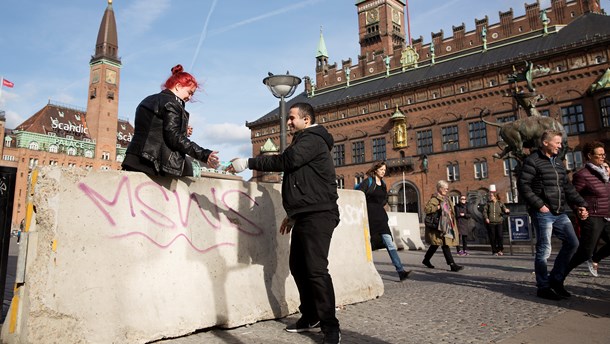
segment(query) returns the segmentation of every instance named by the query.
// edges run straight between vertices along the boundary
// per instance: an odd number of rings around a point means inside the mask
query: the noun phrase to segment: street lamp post
[[[263,79],[263,83],[268,87],[271,92],[275,97],[280,99],[279,105],[280,121],[280,153],[283,152],[286,147],[286,118],[285,99],[293,95],[297,87],[302,80],[298,77],[287,74],[285,75],[274,75],[269,72],[269,76]]]

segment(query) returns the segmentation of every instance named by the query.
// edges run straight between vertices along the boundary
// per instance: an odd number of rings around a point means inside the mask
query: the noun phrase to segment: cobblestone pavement
[[[407,269],[414,270],[409,279],[400,284],[386,251],[374,251],[375,264],[384,282],[385,294],[376,300],[339,307],[337,315],[341,323],[342,343],[419,343],[496,343],[532,328],[569,310],[587,311],[592,304],[607,303],[609,307],[601,307],[600,314],[586,314],[593,317],[610,317],[610,270],[600,265],[600,277],[595,278],[589,275],[585,265],[575,269],[566,282],[566,288],[574,294],[570,299],[557,302],[539,299],[535,295],[535,277],[533,273],[533,257],[528,253],[495,257],[486,252],[473,252],[467,257],[454,256],[457,263],[466,267],[459,273],[450,272],[439,249],[432,260],[436,269],[427,269],[420,263],[423,258],[424,251],[403,251],[399,253]],[[297,320],[300,315],[294,314],[286,318],[261,322],[233,329],[213,329],[178,338],[156,341],[163,344],[228,343],[242,344],[259,343],[322,343],[322,333],[293,334],[284,331],[285,326]]]

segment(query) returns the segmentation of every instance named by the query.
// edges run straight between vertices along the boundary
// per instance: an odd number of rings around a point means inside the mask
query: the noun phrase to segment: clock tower
[[[372,53],[387,55],[393,55],[394,50],[401,50],[405,45],[406,40],[405,35],[405,19],[404,17],[406,0],[357,0],[356,5],[358,10],[359,36],[361,51],[360,55],[365,56]]]
[[[121,62],[118,56],[118,43],[116,23],[112,5],[112,0],[108,0],[108,4],[103,16],[98,33],[95,52],[90,61],[90,76],[86,118],[90,136],[96,142],[95,161],[94,165],[96,169],[101,167],[118,168],[116,160],[116,153],[118,113],[119,87]]]

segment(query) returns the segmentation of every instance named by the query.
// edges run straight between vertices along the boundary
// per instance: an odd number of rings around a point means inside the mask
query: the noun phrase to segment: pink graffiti
[[[171,246],[178,238],[182,237],[186,240],[190,247],[191,247],[196,251],[202,253],[206,253],[214,249],[218,248],[222,246],[235,246],[235,243],[231,243],[227,242],[216,244],[203,249],[196,246],[186,235],[182,233],[178,235],[173,238],[166,244],[162,244],[152,238],[146,234],[142,232],[130,232],[124,234],[112,236],[112,238],[124,238],[136,235],[138,236],[142,236],[148,240],[156,246],[160,248],[165,249]]]
[[[215,188],[210,189],[211,198],[209,206],[205,207],[201,204],[201,196],[189,191],[186,203],[176,190],[169,192],[162,186],[152,181],[143,182],[132,188],[131,182],[127,176],[123,176],[119,182],[112,197],[107,197],[87,184],[82,182],[78,184],[79,189],[90,199],[110,225],[112,227],[120,227],[114,217],[126,210],[117,207],[119,199],[126,197],[129,205],[129,213],[133,219],[141,215],[139,222],[143,228],[147,228],[151,225],[162,230],[180,231],[188,228],[191,209],[195,208],[207,223],[212,230],[219,231],[223,220],[226,219],[225,227],[233,228],[243,234],[250,236],[260,236],[264,230],[246,215],[235,209],[229,201],[235,201],[238,205],[243,199],[247,202],[250,209],[260,206],[254,198],[240,190],[227,190],[219,197],[226,209],[221,208],[218,204],[217,192]],[[197,251],[203,253],[222,246],[234,246],[234,243],[224,242],[205,248],[198,247],[183,233],[177,233],[166,245],[156,241],[149,235],[141,231],[131,231],[126,233],[110,236],[114,238],[123,238],[138,235],[144,237],[160,248],[166,248],[173,244],[179,237],[184,237],[190,246]],[[176,213],[164,213],[161,209],[166,209],[164,206],[174,204],[177,209]],[[211,210],[212,216],[208,215],[205,210]],[[228,196],[237,196],[232,199]],[[146,197],[142,197],[146,191]],[[151,195],[159,194],[151,198]],[[236,218],[228,215],[233,214]]]

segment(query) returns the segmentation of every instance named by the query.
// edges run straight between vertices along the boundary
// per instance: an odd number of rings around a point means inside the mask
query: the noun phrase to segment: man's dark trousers
[[[299,308],[303,318],[307,319],[310,324],[320,321],[323,332],[339,329],[339,322],[335,315],[335,297],[332,279],[328,271],[328,255],[332,236],[334,229],[339,223],[339,214],[337,209],[332,211],[311,212],[294,215],[295,223],[292,230],[290,256],[289,261],[290,269],[299,291],[301,304]]]

